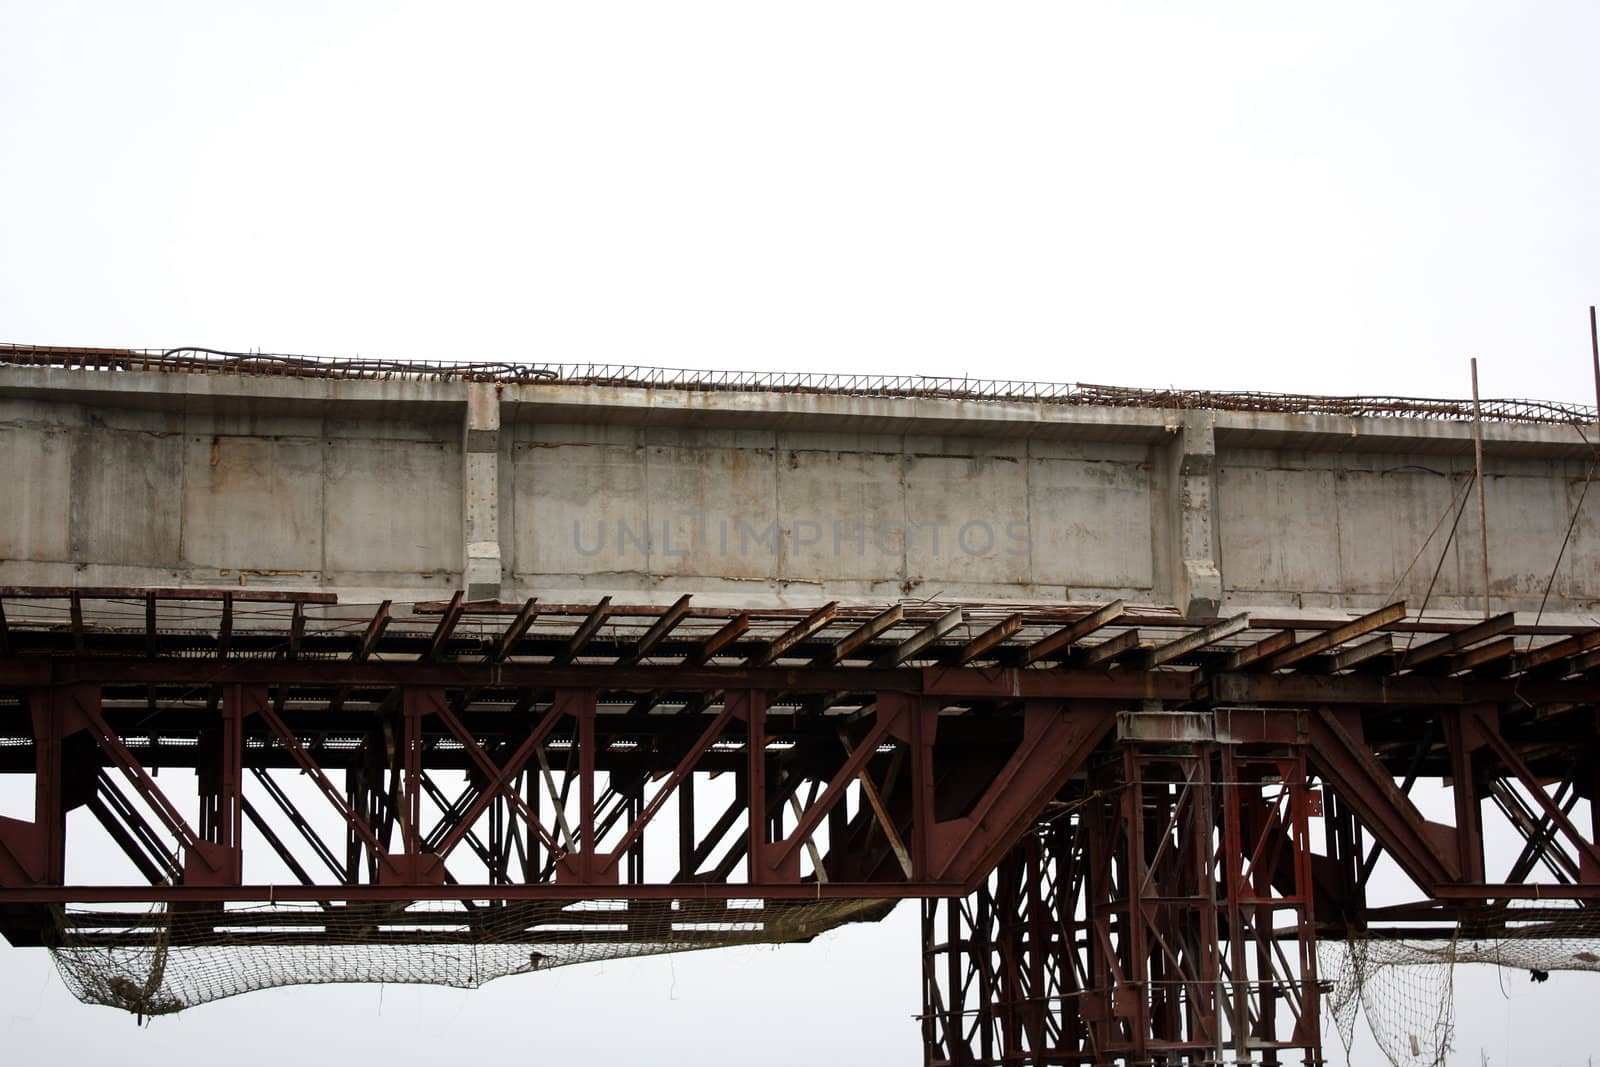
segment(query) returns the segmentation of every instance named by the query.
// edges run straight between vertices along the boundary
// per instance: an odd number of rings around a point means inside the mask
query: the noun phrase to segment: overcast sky
[[[8,340],[158,348],[188,344],[334,355],[489,358],[944,373],[1204,387],[1462,395],[1476,354],[1488,393],[1591,400],[1585,307],[1597,298],[1600,79],[1593,58],[1600,14],[1593,4],[1307,5],[873,4],[25,4],[7,0],[0,29],[1,310]]]
[[[1599,5],[1575,4],[1178,4],[600,3],[549,5],[0,3],[0,341],[138,347],[191,345],[313,354],[961,374],[1123,384],[1375,394],[1466,395],[1469,356],[1481,359],[1484,394],[1593,402],[1586,306],[1600,298]],[[219,1040],[235,1063],[440,1060],[551,1063],[751,1063],[757,1039],[768,1063],[917,1063],[918,962],[914,914],[904,908],[879,928],[834,933],[813,946],[618,964],[511,979],[478,994],[374,988],[275,992],[208,1007],[136,1034],[130,1019],[72,1004],[41,953],[0,949],[0,1038],[10,1063],[73,1063],[113,1056],[124,1063],[211,1063]],[[1585,1062],[1598,978],[1559,976],[1546,985],[1465,977],[1460,1062]]]

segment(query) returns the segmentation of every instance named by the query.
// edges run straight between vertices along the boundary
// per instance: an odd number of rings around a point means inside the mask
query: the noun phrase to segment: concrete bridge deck
[[[695,388],[669,383],[320,377],[208,372],[198,363],[188,372],[0,364],[0,442],[12,505],[0,511],[0,585],[215,586],[332,591],[345,603],[436,599],[464,587],[473,599],[584,601],[605,593],[636,603],[668,603],[689,591],[702,603],[800,606],[910,598],[1066,603],[1175,604],[1197,618],[1260,609],[1346,614],[1404,599],[1433,613],[1480,613],[1477,506],[1465,506],[1473,469],[1472,426],[1457,418],[1160,408],[987,394],[878,396],[787,388]],[[1491,607],[1587,619],[1600,585],[1600,494],[1585,496],[1593,423],[1490,420],[1485,425]]]

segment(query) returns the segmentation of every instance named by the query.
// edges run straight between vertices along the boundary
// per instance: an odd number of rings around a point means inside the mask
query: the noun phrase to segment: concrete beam
[[[7,476],[12,507],[0,510],[0,578],[5,584],[203,586],[331,590],[347,601],[442,599],[460,587],[473,599],[549,596],[591,602],[605,594],[664,603],[691,592],[700,603],[808,606],[830,600],[880,604],[895,597],[1174,605],[1196,618],[1255,609],[1348,615],[1406,597],[1434,612],[1481,612],[1475,507],[1445,545],[1472,453],[1471,427],[1461,422],[1270,413],[1181,411],[953,399],[393,380],[370,381],[0,367],[0,474]],[[1594,614],[1600,603],[1600,494],[1583,491],[1589,453],[1572,425],[1485,426],[1493,610]]]

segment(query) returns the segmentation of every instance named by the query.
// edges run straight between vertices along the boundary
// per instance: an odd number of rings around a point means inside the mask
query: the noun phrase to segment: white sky
[[[612,362],[921,373],[1294,391],[1465,395],[1468,356],[1480,357],[1484,394],[1593,402],[1586,306],[1600,299],[1600,137],[1600,8],[1592,4],[1034,4],[79,4],[0,3],[0,341],[140,347],[203,346],[332,355]],[[618,964],[511,980],[476,994],[406,990],[370,988],[269,993],[215,1006],[136,1034],[130,1022],[71,1003],[41,954],[0,949],[0,1038],[10,1062],[200,1063],[225,1039],[237,1063],[486,1056],[540,1063],[746,1063],[758,1032],[777,1063],[917,1063],[917,954],[914,915],[904,908],[880,928],[833,934],[817,946]],[[1575,1063],[1600,1043],[1580,1013],[1600,988],[1584,975],[1533,987],[1511,975],[1508,1000],[1489,981],[1463,980],[1461,1061]]]
[[[8,0],[0,17],[0,320],[8,340],[162,347],[190,344],[336,355],[497,358],[948,373],[1163,385],[1462,395],[1476,354],[1488,394],[1591,400],[1586,306],[1597,299],[1600,80],[1593,60],[1600,14],[1591,4],[1355,4],[1310,14],[1304,5],[772,4],[24,4]]]

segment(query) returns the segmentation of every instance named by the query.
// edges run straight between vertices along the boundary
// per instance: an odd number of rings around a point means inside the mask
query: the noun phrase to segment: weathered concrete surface
[[[332,589],[348,600],[432,598],[464,586],[474,598],[665,600],[687,591],[711,601],[809,604],[824,599],[962,598],[1175,603],[1198,616],[1246,609],[1352,611],[1403,597],[1434,610],[1476,613],[1481,605],[1476,504],[1458,511],[1472,471],[1470,426],[1442,421],[1148,410],[1025,403],[547,385],[337,381],[0,367],[0,451],[7,490],[0,516],[0,584],[232,584]],[[1573,427],[1490,424],[1485,430],[1493,607],[1536,611],[1582,489],[1589,456]],[[1547,615],[1588,614],[1600,598],[1600,491],[1586,498],[1545,609]]]
[[[498,505],[500,489],[498,462],[500,419],[498,397],[494,383],[468,384],[463,447],[464,461],[462,515],[465,561],[463,582],[468,600],[496,600],[501,592],[502,564],[498,528]]]

